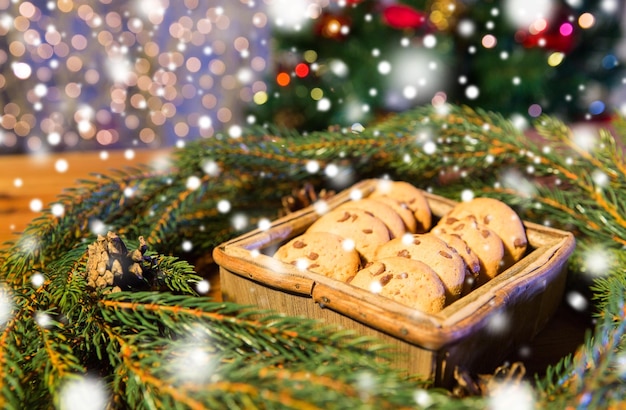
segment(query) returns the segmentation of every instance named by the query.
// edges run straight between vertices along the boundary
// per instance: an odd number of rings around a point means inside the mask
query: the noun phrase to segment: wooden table
[[[53,154],[42,156],[19,155],[15,156],[0,156],[0,247],[8,240],[16,238],[32,219],[38,215],[37,200],[46,207],[55,200],[56,196],[65,188],[75,186],[78,179],[87,178],[90,173],[106,173],[113,169],[117,169],[141,163],[147,164],[156,161],[167,161],[170,151],[166,150],[133,151],[132,159],[125,151],[112,151],[103,159],[100,152],[80,152]],[[585,330],[591,326],[588,318],[563,304],[553,319],[525,350],[529,354],[513,355],[511,361],[523,360],[528,374],[543,373],[547,365],[556,363],[561,357],[573,351],[582,343]],[[216,289],[212,280],[212,291]]]
[[[160,150],[123,151],[109,151],[105,155],[100,152],[79,152],[39,155],[22,155],[0,156],[0,245],[8,240],[13,239],[26,227],[28,223],[41,212],[37,210],[38,206],[48,207],[62,191],[65,187],[72,187],[76,185],[77,180],[87,178],[93,173],[107,173],[114,169],[119,169],[141,163],[146,164],[156,161],[168,161],[170,150],[162,149]]]

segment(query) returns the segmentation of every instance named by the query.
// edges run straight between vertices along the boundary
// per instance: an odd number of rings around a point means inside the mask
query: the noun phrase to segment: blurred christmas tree
[[[610,94],[611,88],[622,74],[616,49],[621,37],[620,17],[624,6],[616,0],[589,1],[511,0],[471,1],[437,0],[389,1],[347,0],[326,4],[298,1],[273,0],[275,68],[267,78],[268,90],[256,92],[251,110],[259,122],[303,129],[321,129],[333,124],[348,125],[355,122],[366,122],[391,111],[400,111],[419,104],[450,102],[495,110],[513,118],[536,117],[542,113],[560,116],[566,120],[601,119],[614,109]]]

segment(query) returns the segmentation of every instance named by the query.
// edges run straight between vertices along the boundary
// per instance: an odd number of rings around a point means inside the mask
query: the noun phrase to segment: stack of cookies
[[[380,180],[374,191],[366,198],[349,201],[323,215],[309,227],[306,232],[281,246],[273,256],[279,260],[371,291],[427,313],[434,313],[485,283],[522,258],[527,248],[527,239],[523,223],[515,211],[501,201],[490,198],[478,198],[458,204],[448,213],[436,221],[423,192],[407,182]]]

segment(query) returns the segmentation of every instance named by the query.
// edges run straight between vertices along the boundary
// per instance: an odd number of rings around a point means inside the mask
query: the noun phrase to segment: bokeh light
[[[0,129],[0,152],[45,151],[63,150],[67,148],[138,147],[173,146],[178,140],[212,136],[216,131],[245,123],[243,106],[253,101],[259,103],[268,97],[263,77],[268,66],[269,20],[267,7],[262,1],[204,2],[161,0],[141,0],[130,2],[95,1],[86,3],[69,0],[12,2],[0,0],[0,41],[5,45],[0,54]],[[211,126],[197,120],[202,117],[212,118]],[[304,18],[311,19],[316,13],[309,9]],[[84,107],[91,107],[92,112],[87,116]]]

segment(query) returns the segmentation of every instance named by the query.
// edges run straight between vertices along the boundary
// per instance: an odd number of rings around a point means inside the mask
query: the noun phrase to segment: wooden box
[[[433,379],[438,386],[451,386],[456,366],[462,371],[491,373],[513,349],[532,338],[547,322],[561,302],[565,283],[567,260],[575,247],[573,234],[531,223],[525,223],[529,245],[526,255],[514,265],[489,282],[449,305],[437,314],[426,314],[389,299],[309,271],[298,270],[295,266],[283,263],[271,257],[277,247],[306,230],[320,216],[313,205],[307,208],[277,220],[266,230],[255,230],[218,246],[213,255],[220,268],[221,289],[224,300],[270,309],[292,316],[302,316],[356,331],[360,335],[374,336],[393,347],[398,354],[395,364],[411,374]],[[351,199],[352,190],[360,190],[364,198],[374,190],[376,180],[365,180],[325,201],[329,210]],[[454,201],[430,194],[426,194],[435,221],[455,205]]]

